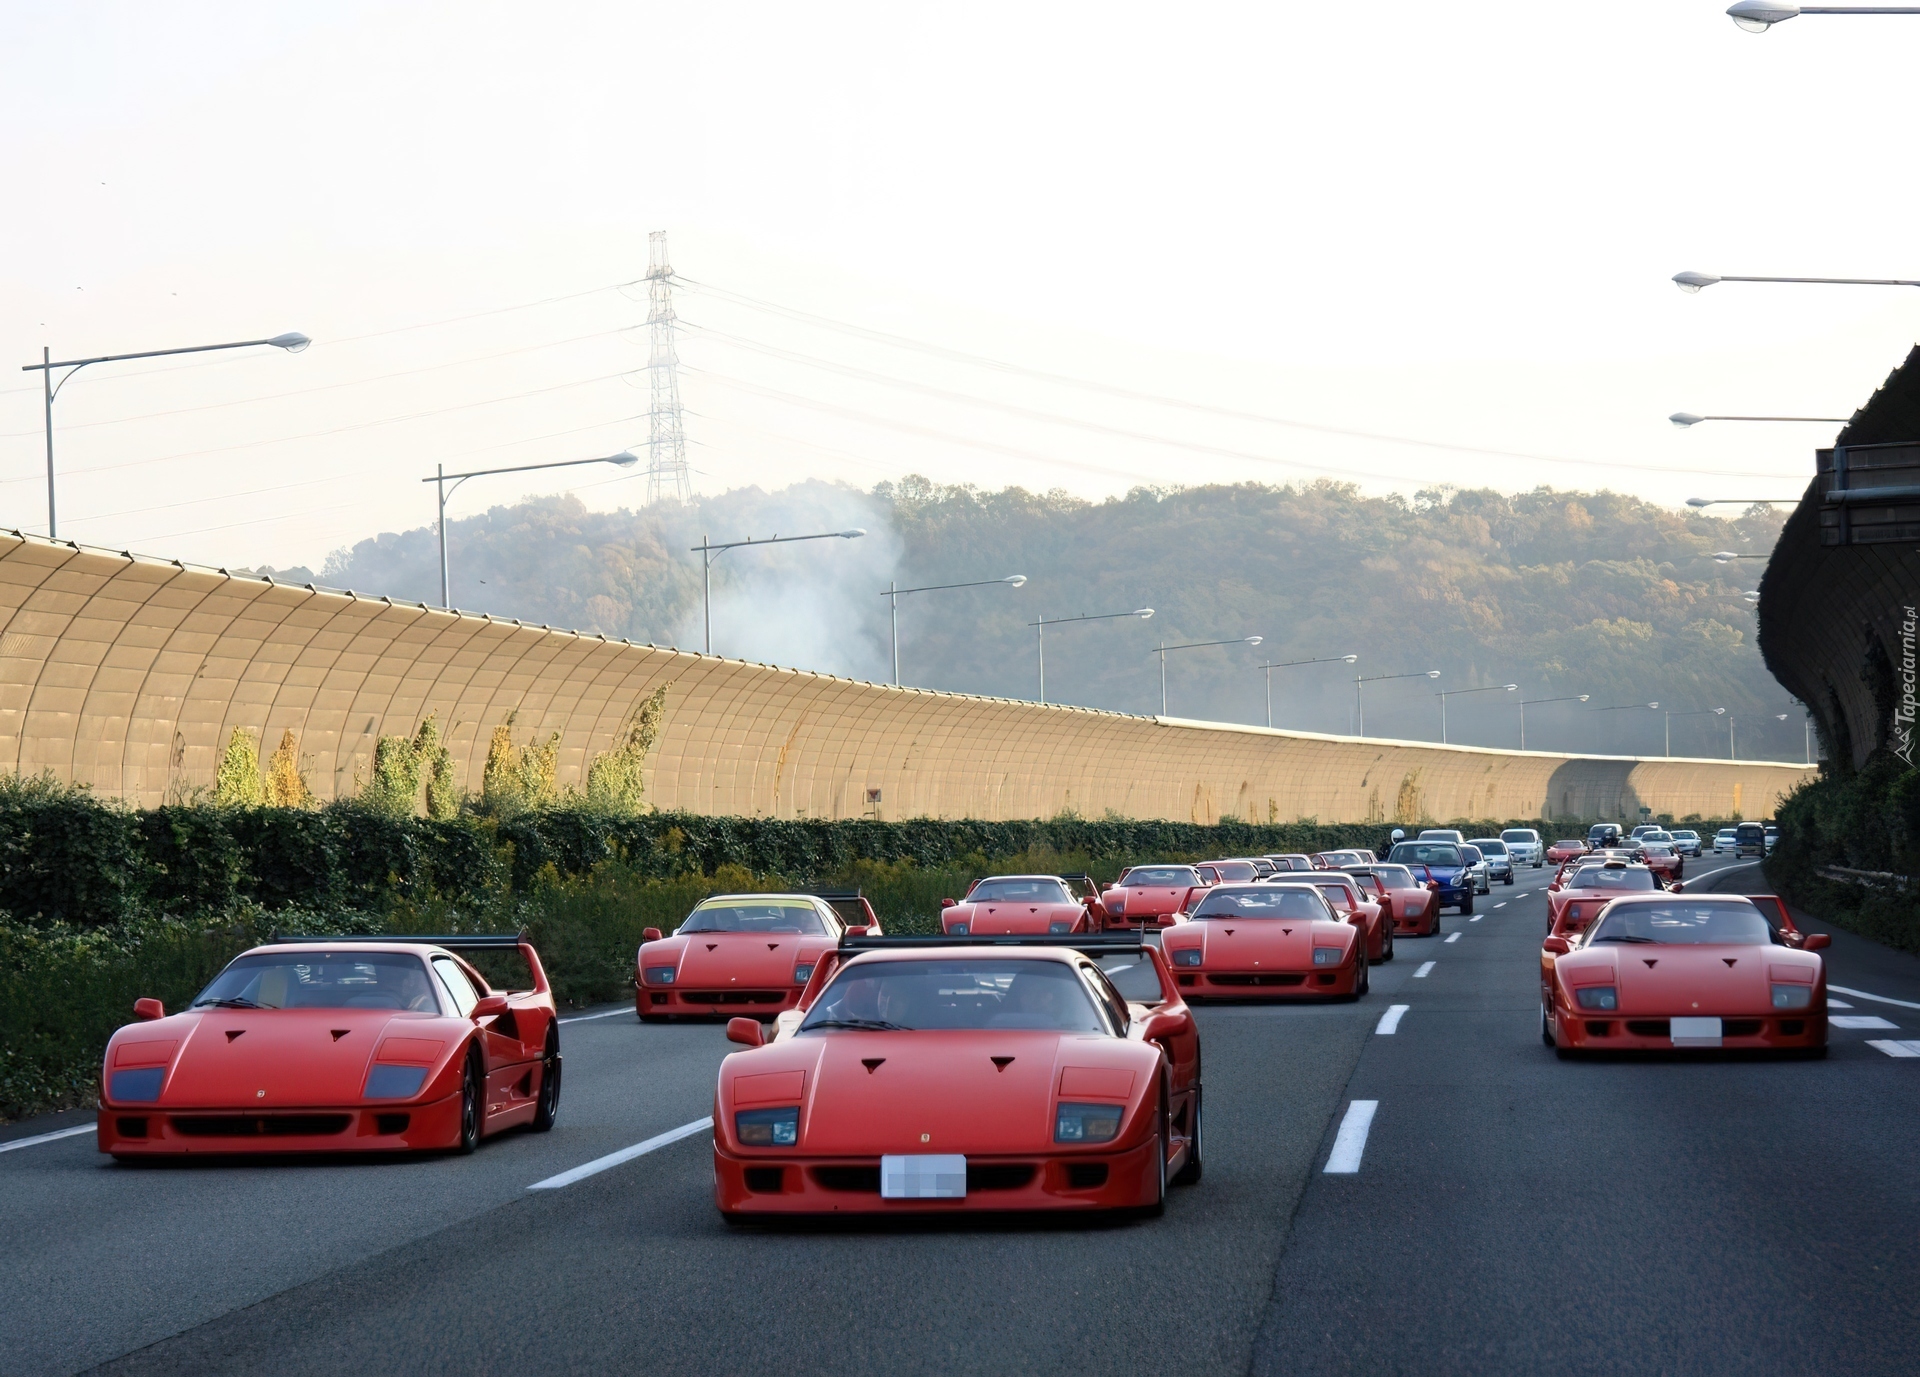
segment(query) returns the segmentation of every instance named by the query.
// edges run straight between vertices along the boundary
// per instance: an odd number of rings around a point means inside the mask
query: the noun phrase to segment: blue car
[[[1450,842],[1434,841],[1412,841],[1394,844],[1387,858],[1387,863],[1424,866],[1433,881],[1439,884],[1438,900],[1441,907],[1455,906],[1461,914],[1473,913],[1476,886],[1469,863],[1460,847]]]

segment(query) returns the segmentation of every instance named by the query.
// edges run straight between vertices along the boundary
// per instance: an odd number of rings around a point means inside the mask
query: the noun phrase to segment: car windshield
[[[1771,930],[1756,907],[1745,900],[1723,900],[1714,902],[1630,903],[1611,906],[1587,941],[1589,945],[1608,942],[1678,944],[1767,945],[1771,940]]]
[[[1394,846],[1388,857],[1390,861],[1403,863],[1412,862],[1433,866],[1458,867],[1463,863],[1460,850],[1452,844],[1428,842],[1404,842]]]
[[[1258,873],[1252,863],[1241,861],[1219,861],[1209,863],[1222,883],[1244,883],[1257,879]]]
[[[1342,908],[1346,908],[1351,905],[1352,899],[1345,885],[1339,884],[1316,884],[1315,888],[1319,890],[1330,906],[1337,905]]]
[[[1161,1003],[1165,997],[1160,984],[1160,978],[1149,957],[1141,953],[1106,954],[1097,958],[1096,963],[1125,999],[1134,1002],[1153,1004]]]
[[[1188,867],[1139,867],[1129,871],[1124,883],[1128,886],[1193,886],[1199,883],[1198,873]]]
[[[1374,872],[1387,888],[1415,888],[1420,884],[1409,870],[1402,866],[1377,865]]]
[[[325,1008],[357,1008],[441,1013],[422,959],[407,953],[355,952],[260,954],[240,957],[220,973],[193,1002],[192,1007]]]
[[[1558,847],[1575,848],[1586,846],[1584,841],[1577,839],[1563,839],[1553,844]]]
[[[1578,870],[1567,884],[1566,888],[1603,890],[1623,893],[1655,890],[1656,886],[1652,872],[1643,868],[1589,866]]]
[[[1218,889],[1208,894],[1192,916],[1196,919],[1251,918],[1280,918],[1307,921],[1332,919],[1331,910],[1315,890],[1302,887]]]
[[[1725,828],[1716,833],[1717,838],[1729,839],[1735,836],[1734,830],[1730,828]]]
[[[1361,859],[1357,852],[1350,851],[1334,851],[1320,854],[1319,859],[1330,865],[1341,866],[1361,863]]]
[[[1075,902],[1062,880],[1050,877],[1028,878],[992,878],[981,880],[967,894],[966,901],[972,903],[1071,903]]]
[[[1655,842],[1649,839],[1643,845],[1642,850],[1645,855],[1652,856],[1672,856],[1674,852],[1672,844],[1663,842]]]
[[[678,929],[679,933],[735,932],[756,934],[787,933],[810,935],[828,935],[826,924],[810,902],[798,899],[770,899],[760,900],[731,898],[702,903]]]
[[[1501,834],[1501,838],[1504,842],[1529,844],[1537,841],[1537,835],[1530,830],[1520,829],[1508,829]]]
[[[1302,871],[1311,870],[1313,866],[1311,859],[1304,855],[1292,854],[1287,855],[1267,857],[1283,868],[1294,871]]]
[[[1492,856],[1503,856],[1507,854],[1505,844],[1497,840],[1482,840],[1476,839],[1471,844],[1485,855]]]
[[[1655,831],[1640,834],[1640,839],[1643,844],[1670,843],[1673,839],[1673,835],[1663,831]]]
[[[1672,837],[1676,840],[1692,841],[1698,839],[1698,834],[1690,830],[1681,830],[1671,833]]]
[[[960,1030],[1017,1029],[1083,1033],[1108,1032],[1081,977],[1063,960],[996,956],[984,954],[959,959],[855,962],[844,968],[827,987],[803,1022],[799,1031],[866,1030]]]

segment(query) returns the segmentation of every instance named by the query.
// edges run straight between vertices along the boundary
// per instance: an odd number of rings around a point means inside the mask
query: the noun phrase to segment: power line
[[[678,276],[683,287],[744,306],[866,340],[918,351],[948,360],[1130,400],[1260,424],[1275,425],[1320,434],[1431,449],[1447,452],[1588,467],[1641,470],[1658,473],[1701,472],[1716,476],[1776,476],[1683,470],[1664,465],[1639,465],[1489,448],[1326,425],[1242,410],[1132,389],[1034,368],[860,326]]]

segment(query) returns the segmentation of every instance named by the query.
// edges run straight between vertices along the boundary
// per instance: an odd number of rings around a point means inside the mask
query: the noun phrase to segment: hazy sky
[[[1720,0],[1124,6],[51,4],[19,0],[0,11],[1,223],[0,523],[45,530],[44,455],[35,360],[306,331],[314,348],[87,370],[55,408],[63,537],[217,564],[318,563],[334,546],[430,520],[432,470],[591,456],[645,441],[645,289],[646,232],[668,229],[676,269],[707,288],[680,292],[690,452],[702,490],[830,476],[862,486],[901,474],[1102,494],[1141,484],[1347,476],[1372,490],[1453,484],[1610,486],[1654,497],[1797,495],[1831,427],[1668,427],[1671,410],[1847,415],[1920,335],[1920,292],[1724,285],[1690,298],[1668,283],[1673,271],[1920,277],[1902,143],[1920,19],[1802,18],[1756,38],[1733,27]],[[638,503],[643,479],[594,468],[566,477],[478,480],[455,499],[466,511],[570,482],[595,507]],[[952,353],[1331,430],[1435,441],[1431,448],[1165,405],[969,361]],[[938,347],[945,354],[827,326],[811,316]]]

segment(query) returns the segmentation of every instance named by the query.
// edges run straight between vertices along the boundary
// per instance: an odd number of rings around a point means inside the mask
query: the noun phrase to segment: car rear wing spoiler
[[[436,935],[360,934],[292,934],[275,931],[268,940],[269,944],[305,944],[362,942],[367,943],[436,945],[450,950],[469,949],[515,949],[528,941],[525,934],[458,934]]]
[[[842,937],[837,950],[846,953],[895,950],[928,950],[944,948],[1048,948],[1073,950],[1088,955],[1144,951],[1151,945],[1133,934],[1110,934],[916,936]]]
[[[863,890],[859,888],[848,890],[833,890],[821,889],[808,892],[814,896],[830,903],[836,900],[847,901],[856,900],[863,897]]]

